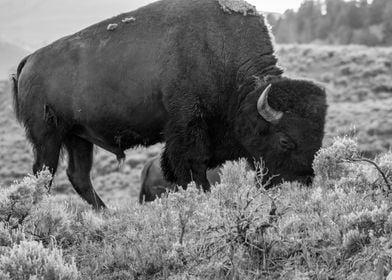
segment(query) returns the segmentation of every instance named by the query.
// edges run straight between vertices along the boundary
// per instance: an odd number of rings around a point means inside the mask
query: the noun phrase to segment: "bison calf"
[[[141,188],[139,198],[140,203],[152,201],[159,197],[168,190],[176,190],[177,186],[176,185],[165,180],[162,170],[160,162],[160,157],[156,157],[149,160],[145,165],[142,171],[141,178]],[[210,184],[213,185],[220,182],[219,168],[215,168],[207,171],[207,178]]]

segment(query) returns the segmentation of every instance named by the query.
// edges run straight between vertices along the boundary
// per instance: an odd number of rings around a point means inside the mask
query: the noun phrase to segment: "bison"
[[[312,161],[322,142],[327,104],[324,89],[312,81],[288,78],[277,64],[269,29],[263,17],[251,6],[240,1],[222,0],[163,0],[98,23],[72,35],[60,39],[24,58],[19,65],[14,80],[14,105],[17,118],[24,126],[35,153],[34,173],[46,166],[55,174],[60,152],[63,147],[68,153],[67,175],[77,193],[96,208],[106,207],[94,190],[89,176],[93,161],[93,144],[114,153],[118,159],[124,158],[124,150],[139,145],[147,146],[159,142],[167,142],[162,157],[162,168],[166,179],[184,187],[193,180],[206,191],[211,188],[206,176],[207,169],[216,167],[226,161],[244,157],[251,163],[261,158],[273,178],[272,183],[277,184],[284,180],[310,181],[313,175]],[[108,29],[109,24],[116,24],[116,28]],[[121,20],[133,17],[131,22]]]
[[[166,181],[161,166],[160,161],[160,157],[156,157],[147,161],[142,171],[141,176],[141,187],[139,197],[139,203],[148,202],[152,201],[161,196],[168,191],[176,191],[177,189],[176,184]],[[219,168],[215,168],[207,171],[207,179],[211,185],[213,185],[220,182]]]

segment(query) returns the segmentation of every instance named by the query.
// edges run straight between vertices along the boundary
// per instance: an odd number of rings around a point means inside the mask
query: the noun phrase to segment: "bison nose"
[[[287,151],[291,150],[295,150],[296,149],[296,145],[292,140],[285,136],[281,136],[279,140],[279,144],[282,150],[286,152]]]

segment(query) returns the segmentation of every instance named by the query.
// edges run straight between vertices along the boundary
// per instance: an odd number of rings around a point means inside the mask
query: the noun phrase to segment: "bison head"
[[[316,152],[321,148],[324,131],[325,117],[327,108],[325,90],[312,82],[304,80],[296,80],[285,78],[281,78],[265,83],[258,83],[254,88],[242,101],[239,108],[235,129],[241,143],[247,152],[249,160],[257,160],[262,159],[270,176],[265,176],[264,180],[271,178],[272,185],[285,181],[299,181],[307,184],[311,182],[313,177],[312,163]]]

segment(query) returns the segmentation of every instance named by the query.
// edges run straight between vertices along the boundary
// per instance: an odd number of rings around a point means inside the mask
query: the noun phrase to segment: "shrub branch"
[[[378,165],[378,164],[371,160],[366,158],[353,158],[345,161],[350,162],[366,162],[373,165],[381,175],[384,180],[386,185],[387,185],[388,191],[391,192],[391,185],[386,175],[385,174]]]

